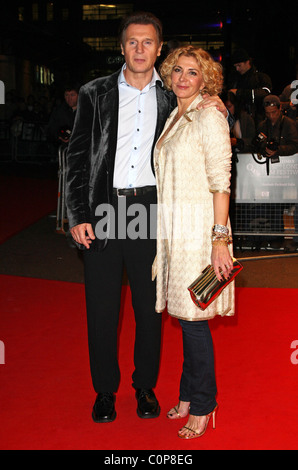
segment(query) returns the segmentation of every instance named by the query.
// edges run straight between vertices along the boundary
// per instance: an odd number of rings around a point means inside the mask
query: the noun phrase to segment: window
[[[83,20],[109,20],[118,19],[124,16],[133,11],[133,4],[117,4],[119,5],[111,4],[95,4],[91,5],[85,4],[87,5],[83,5]]]
[[[39,17],[39,14],[38,3],[33,3],[32,6],[32,20],[34,21],[38,21]]]
[[[52,2],[48,2],[46,5],[46,13],[47,21],[53,21],[54,17],[54,6]]]
[[[67,21],[69,18],[69,8],[62,8],[61,12],[61,16],[63,21]]]
[[[24,17],[25,9],[24,7],[18,7],[18,20],[20,21],[24,21]]]
[[[119,41],[117,37],[100,38],[92,37],[83,38],[83,41],[93,48],[98,51],[111,50],[116,51],[114,50],[119,51],[120,49]]]
[[[216,39],[209,38],[207,37],[206,39],[202,40],[201,38],[189,36],[187,35],[179,35],[181,36],[176,36],[176,37],[182,47],[183,46],[191,45],[198,48],[202,48],[209,52],[212,51],[220,51],[224,46],[224,41]]]
[[[35,78],[37,83],[46,85],[50,85],[54,83],[54,74],[46,67],[37,65],[35,68]]]

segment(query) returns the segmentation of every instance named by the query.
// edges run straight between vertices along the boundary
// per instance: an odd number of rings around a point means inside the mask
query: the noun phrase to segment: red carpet
[[[102,425],[92,423],[91,412],[95,396],[92,388],[89,371],[83,286],[78,284],[5,276],[0,276],[1,290],[0,340],[5,344],[5,364],[0,365],[0,446],[2,450],[21,449],[57,449],[150,450],[257,449],[297,449],[297,406],[298,365],[291,363],[291,343],[298,339],[297,290],[237,288],[237,317],[230,319],[215,319],[211,323],[215,348],[219,408],[216,431],[210,428],[202,438],[186,442],[176,437],[177,430],[186,421],[169,421],[165,416],[167,410],[177,403],[179,379],[182,360],[181,334],[177,322],[164,316],[163,348],[159,381],[156,391],[162,407],[160,419],[142,420],[136,416],[136,405],[131,385],[132,363],[133,320],[129,290],[125,287],[124,312],[120,345],[121,384],[117,397],[117,418],[114,423]]]
[[[6,176],[0,175],[0,206],[1,220],[0,243],[4,242],[9,238],[32,224],[52,211],[56,210],[57,206],[58,180],[42,179],[13,176]]]

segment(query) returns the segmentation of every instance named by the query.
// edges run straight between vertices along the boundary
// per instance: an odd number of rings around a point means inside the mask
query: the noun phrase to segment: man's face
[[[281,111],[277,106],[268,106],[266,107],[265,108],[265,113],[266,117],[270,120],[273,125],[277,122],[278,118],[280,117]]]
[[[69,91],[65,91],[64,96],[66,103],[72,108],[76,107],[77,106],[78,94],[75,90],[71,90]]]
[[[124,55],[127,68],[129,71],[137,74],[141,74],[149,72],[153,70],[155,62],[161,51],[162,45],[159,41],[157,33],[153,25],[131,24],[127,28],[121,50]]]
[[[248,60],[249,61],[241,62],[234,64],[236,71],[242,75],[247,72],[250,68],[250,61]]]

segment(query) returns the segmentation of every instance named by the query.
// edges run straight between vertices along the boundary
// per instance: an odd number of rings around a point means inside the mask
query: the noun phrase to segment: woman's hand
[[[225,245],[219,244],[217,245],[213,245],[212,250],[211,258],[211,262],[218,280],[222,282],[223,278],[228,279],[230,276],[233,269],[233,261],[227,246]]]

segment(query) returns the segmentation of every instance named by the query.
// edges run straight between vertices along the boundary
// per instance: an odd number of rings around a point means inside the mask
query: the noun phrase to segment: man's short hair
[[[163,42],[163,30],[161,21],[153,14],[149,12],[134,12],[124,18],[121,24],[119,32],[120,43],[124,46],[124,39],[125,33],[129,25],[134,24],[138,24],[145,25],[152,24],[156,31],[159,41],[159,43]]]
[[[78,94],[80,90],[80,84],[76,82],[74,83],[67,83],[64,87],[64,92],[76,91]]]

